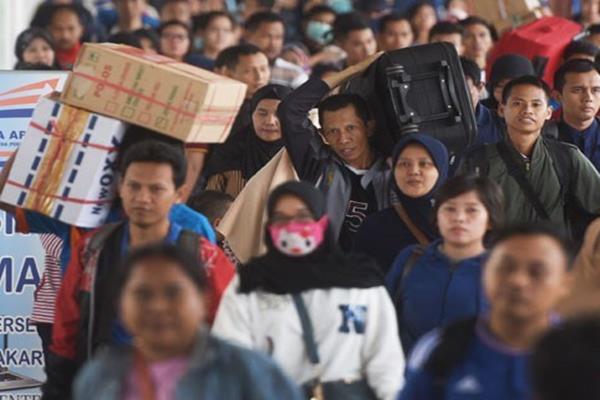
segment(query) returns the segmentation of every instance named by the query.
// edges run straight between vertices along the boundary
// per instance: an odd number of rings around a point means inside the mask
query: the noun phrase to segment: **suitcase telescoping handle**
[[[429,72],[410,74],[405,70],[404,66],[400,65],[386,68],[387,85],[395,114],[400,125],[401,126],[411,123],[418,124],[425,122],[441,120],[447,120],[451,124],[461,123],[462,117],[453,79],[449,64],[445,61],[441,61],[430,65]],[[431,80],[437,78],[442,99],[445,111],[426,115],[420,115],[408,104],[407,95],[414,81]]]

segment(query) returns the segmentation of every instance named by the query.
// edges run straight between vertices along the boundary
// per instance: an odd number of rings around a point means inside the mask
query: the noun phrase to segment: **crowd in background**
[[[1,208],[15,215],[19,232],[39,233],[46,254],[45,275],[32,314],[44,347],[47,379],[43,399],[404,399],[600,399],[600,319],[586,314],[598,312],[600,283],[600,79],[600,1],[542,2],[543,15],[558,13],[582,24],[583,32],[565,47],[551,87],[537,75],[531,60],[516,54],[504,54],[489,66],[489,57],[502,32],[480,16],[470,15],[469,1],[359,0],[121,0],[88,2],[49,0],[37,7],[30,27],[19,35],[15,46],[16,70],[71,70],[84,42],[107,42],[130,45],[246,83],[246,96],[227,139],[223,144],[181,143],[132,124],[119,151],[119,198],[106,225],[89,233],[35,212],[2,203]],[[372,139],[378,134],[371,106],[361,95],[344,92],[349,81],[365,72],[383,53],[434,42],[450,42],[458,53],[478,132],[472,144],[456,155],[425,131],[406,134],[392,148],[380,149]],[[266,209],[265,254],[241,260],[218,225],[247,183],[284,149],[298,178],[273,189],[259,213]],[[0,175],[0,189],[4,186],[13,163],[9,160]]]

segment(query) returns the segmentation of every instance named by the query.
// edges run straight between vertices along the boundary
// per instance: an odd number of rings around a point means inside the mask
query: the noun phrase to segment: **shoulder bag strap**
[[[545,220],[549,220],[549,216],[545,208],[542,204],[539,198],[523,170],[511,156],[508,146],[504,141],[497,144],[497,150],[505,165],[510,176],[514,178],[522,191],[534,208],[540,217]]]
[[[431,242],[426,236],[414,223],[409,216],[404,208],[401,203],[398,202],[393,204],[395,210],[401,219],[405,224],[411,233],[417,240],[421,245],[427,245]]]
[[[301,323],[303,334],[302,336],[310,362],[316,365],[320,362],[316,343],[314,337],[313,327],[304,302],[300,293],[295,293],[291,295]]]

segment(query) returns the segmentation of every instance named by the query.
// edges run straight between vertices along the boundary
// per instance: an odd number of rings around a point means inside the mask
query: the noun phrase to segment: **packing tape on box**
[[[26,208],[36,210],[46,215],[50,215],[56,200],[80,204],[103,204],[110,203],[113,199],[103,200],[91,200],[74,198],[69,196],[70,187],[66,185],[61,195],[57,195],[60,186],[66,173],[67,164],[77,144],[85,147],[98,148],[109,152],[116,151],[117,148],[100,145],[89,142],[89,134],[81,140],[89,114],[71,107],[63,107],[61,113],[56,122],[50,121],[46,128],[32,121],[30,126],[41,131],[49,137],[42,140],[38,149],[38,157],[34,158],[30,170],[38,173],[30,173],[24,183],[7,180],[8,184],[24,189],[27,193],[21,205]],[[68,182],[72,184],[76,176],[76,170],[72,169],[68,177]],[[75,158],[75,164],[81,163],[84,153],[81,149]]]

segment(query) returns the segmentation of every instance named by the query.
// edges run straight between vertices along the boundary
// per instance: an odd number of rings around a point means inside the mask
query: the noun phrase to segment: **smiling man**
[[[534,76],[524,76],[509,82],[504,88],[499,113],[505,120],[508,140],[493,144],[476,146],[465,155],[460,171],[465,172],[474,172],[491,178],[501,186],[507,199],[506,220],[510,222],[537,221],[548,221],[569,230],[575,225],[580,225],[581,221],[566,210],[567,206],[581,212],[594,215],[600,214],[600,176],[592,164],[575,146],[540,136],[545,120],[550,118],[552,111],[549,105],[549,89],[544,82]]]
[[[369,214],[387,207],[389,186],[386,182],[386,174],[389,170],[383,158],[377,155],[368,140],[373,134],[373,123],[366,101],[356,94],[340,94],[322,99],[332,90],[366,69],[380,54],[380,52],[361,62],[322,79],[312,78],[292,93],[279,105],[278,114],[281,124],[284,143],[300,178],[314,183],[326,194],[327,212],[336,236],[343,249],[350,250],[353,246],[355,233]],[[318,132],[307,117],[308,111],[318,104],[320,127]]]
[[[554,80],[556,92],[562,106],[562,115],[559,124],[559,137],[562,141],[576,145],[594,165],[600,172],[600,123],[596,116],[600,108],[600,72],[592,61],[581,59],[575,59],[565,63],[556,73]]]

